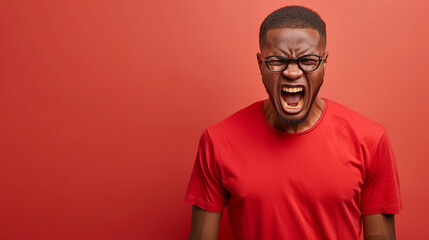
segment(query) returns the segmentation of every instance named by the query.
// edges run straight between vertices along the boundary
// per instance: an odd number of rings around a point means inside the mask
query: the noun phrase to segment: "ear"
[[[324,69],[326,66],[328,57],[329,53],[330,52],[326,52],[324,58],[323,63]]]
[[[261,76],[262,75],[263,65],[264,61],[263,61],[261,53],[257,53],[256,57],[257,55],[257,59],[258,65],[260,72]]]

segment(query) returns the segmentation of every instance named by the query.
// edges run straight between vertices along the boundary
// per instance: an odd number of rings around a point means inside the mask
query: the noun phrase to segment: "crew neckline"
[[[271,126],[265,117],[263,106],[263,104],[264,100],[260,101],[259,104],[259,111],[261,116],[264,123],[267,127],[268,129],[277,134],[290,136],[294,136],[303,135],[308,133],[312,131],[316,128],[318,127],[318,126],[322,121],[326,113],[328,108],[329,102],[326,98],[322,98],[324,101],[325,102],[323,110],[321,115],[317,122],[311,127],[308,129],[304,131],[295,133],[290,133],[281,131]]]

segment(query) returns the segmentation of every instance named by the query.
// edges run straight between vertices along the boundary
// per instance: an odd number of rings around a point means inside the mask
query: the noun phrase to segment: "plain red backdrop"
[[[173,1],[27,1],[0,1],[0,239],[186,239],[190,228],[191,208],[183,199],[194,161],[198,140],[205,127],[266,96],[257,68],[258,28],[264,17],[272,11],[287,4],[301,4],[317,10],[327,23],[329,60],[322,95],[345,105],[387,126],[397,157],[400,173],[404,210],[397,218],[397,239],[421,239],[429,234],[427,224],[429,196],[428,158],[429,154],[428,108],[429,72],[429,4],[425,1],[386,0],[380,1],[199,1],[195,0]],[[220,239],[231,239],[230,229],[225,219],[221,227]]]

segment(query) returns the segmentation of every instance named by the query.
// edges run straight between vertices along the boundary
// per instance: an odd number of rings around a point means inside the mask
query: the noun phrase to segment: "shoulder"
[[[261,120],[261,115],[262,101],[258,101],[238,111],[219,122],[208,127],[207,126],[207,131],[210,136],[215,135],[217,136],[222,135],[229,135],[235,132],[239,132],[243,130],[249,129],[256,126]]]
[[[330,119],[331,121],[335,121],[338,123],[346,125],[350,125],[350,127],[353,127],[363,131],[374,131],[378,132],[380,131],[385,132],[385,127],[381,124],[359,113],[358,113],[343,105],[330,100],[325,99],[329,102],[328,103],[329,107],[328,108]]]
[[[370,142],[374,141],[373,144],[377,144],[380,139],[385,135],[386,130],[384,126],[379,123],[374,121],[363,115],[354,111],[347,107],[343,105],[330,100],[325,99],[328,104],[326,120],[329,124],[338,131],[345,133],[349,133],[358,139],[363,141]]]

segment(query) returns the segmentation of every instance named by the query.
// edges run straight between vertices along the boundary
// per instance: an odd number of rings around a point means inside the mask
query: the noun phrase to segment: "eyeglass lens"
[[[267,65],[270,70],[276,72],[284,71],[287,67],[290,62],[297,61],[299,65],[300,68],[304,71],[314,71],[319,65],[320,59],[318,56],[312,55],[306,55],[308,56],[303,56],[299,58],[296,60],[291,60],[281,56],[272,56],[267,58]]]

